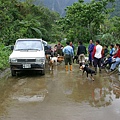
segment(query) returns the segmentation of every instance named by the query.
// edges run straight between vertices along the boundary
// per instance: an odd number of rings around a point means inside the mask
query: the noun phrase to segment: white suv
[[[13,48],[12,47],[13,51],[12,53],[9,57],[9,60],[11,72],[11,75],[14,76],[16,75],[16,72],[26,70],[37,70],[41,71],[41,72],[44,76],[45,72],[45,54],[43,40],[41,39],[18,39],[15,44]]]

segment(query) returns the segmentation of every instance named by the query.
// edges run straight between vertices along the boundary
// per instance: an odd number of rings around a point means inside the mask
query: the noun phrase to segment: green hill
[[[37,5],[41,5],[41,4],[46,6],[47,7],[51,10],[58,12],[61,16],[64,16],[65,14],[65,9],[66,7],[71,5],[75,2],[78,2],[78,0],[33,0],[36,2],[33,2]],[[111,13],[112,18],[114,16],[120,16],[120,0],[115,0],[115,11]],[[92,0],[84,0],[84,2],[89,2]],[[108,7],[111,7],[111,4],[109,4]],[[22,1],[26,1],[24,0],[19,0]],[[97,0],[95,1],[99,1],[101,0]]]
[[[60,13],[61,16],[64,16],[65,14],[65,10],[64,9],[68,6],[72,5],[74,2],[78,2],[78,0],[36,0],[37,5],[39,3],[43,4],[49,8],[50,9],[54,11],[58,11],[56,12]],[[120,16],[120,0],[116,0],[115,3],[115,11],[111,13],[111,16]],[[84,2],[89,2],[92,0],[84,0]],[[109,3],[108,7],[112,6],[110,4]]]

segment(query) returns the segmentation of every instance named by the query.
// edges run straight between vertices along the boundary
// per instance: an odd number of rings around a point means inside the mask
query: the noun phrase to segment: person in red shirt
[[[116,67],[119,63],[120,65],[120,43],[118,46],[118,50],[117,53],[111,58],[115,59],[115,63],[112,64],[110,70],[111,71],[113,71]]]

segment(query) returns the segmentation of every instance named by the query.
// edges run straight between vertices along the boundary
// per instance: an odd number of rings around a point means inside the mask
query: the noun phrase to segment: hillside
[[[112,16],[120,16],[120,0],[116,0],[115,5],[115,7],[116,5],[115,10],[112,14]]]
[[[62,16],[66,15],[65,14],[65,9],[66,7],[71,5],[75,2],[78,2],[78,0],[33,0],[36,2],[33,2],[37,5],[41,5],[40,4],[44,5],[49,8],[49,9],[57,12]],[[111,14],[112,18],[114,16],[120,16],[120,0],[115,0],[115,11],[112,13]],[[84,0],[84,2],[89,2],[92,0]],[[109,3],[108,7],[112,6],[110,4]],[[19,0],[22,1],[26,1],[24,0]],[[97,0],[95,1],[100,1],[98,0]]]
[[[37,5],[39,2],[40,4],[40,1],[41,1],[42,5],[43,4],[49,8],[50,9],[54,11],[58,11],[56,12],[60,13],[61,16],[64,16],[65,14],[65,10],[64,9],[68,6],[72,5],[74,2],[78,2],[78,0],[43,0],[36,0]],[[84,0],[85,2],[89,2],[91,0]]]

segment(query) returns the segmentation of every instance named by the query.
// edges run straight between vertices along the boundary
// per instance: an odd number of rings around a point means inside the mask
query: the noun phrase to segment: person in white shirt
[[[101,45],[100,46],[100,41],[98,40],[96,40],[96,46],[94,46],[94,51],[93,49],[92,57],[94,61],[95,72],[97,73],[97,65],[99,68],[99,72],[101,72],[101,62],[103,54],[103,49]]]

